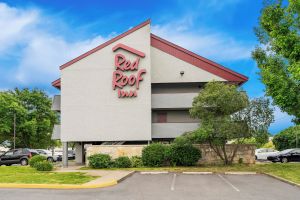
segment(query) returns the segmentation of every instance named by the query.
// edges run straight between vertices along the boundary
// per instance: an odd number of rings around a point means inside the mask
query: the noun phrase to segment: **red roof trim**
[[[240,84],[247,81],[248,77],[233,71],[212,61],[207,59],[192,52],[179,46],[159,37],[153,34],[151,34],[151,46],[152,46],[162,51],[178,58],[182,60],[198,67],[204,70],[221,77],[228,81],[237,82]]]
[[[130,52],[139,56],[143,58],[145,57],[145,54],[142,52],[126,45],[120,43],[118,44],[112,48],[113,52],[114,52],[119,49],[120,49],[120,48]]]
[[[60,89],[61,85],[61,79],[60,78],[52,82],[52,86],[58,89]]]
[[[122,38],[141,28],[149,24],[150,24],[150,19],[149,19],[144,22],[125,32],[120,35],[119,35],[104,43],[85,53],[70,61],[60,66],[60,70],[61,70],[84,58],[103,48]]]

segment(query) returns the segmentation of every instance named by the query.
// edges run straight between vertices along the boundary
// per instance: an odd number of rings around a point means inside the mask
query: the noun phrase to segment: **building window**
[[[167,123],[167,113],[165,112],[161,112],[157,113],[157,123]]]

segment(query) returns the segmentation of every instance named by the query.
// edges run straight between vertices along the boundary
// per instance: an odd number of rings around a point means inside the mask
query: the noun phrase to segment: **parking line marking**
[[[182,174],[195,175],[209,175],[214,173],[212,172],[182,172]]]
[[[143,171],[139,173],[145,175],[152,174],[150,175],[163,174],[168,174],[168,172],[166,171]]]
[[[178,175],[174,174],[172,181],[171,187],[171,191],[174,191],[175,190],[175,186],[176,176]]]
[[[235,190],[238,192],[239,192],[241,191],[230,182],[222,176],[219,174],[218,175],[223,181],[229,185]]]

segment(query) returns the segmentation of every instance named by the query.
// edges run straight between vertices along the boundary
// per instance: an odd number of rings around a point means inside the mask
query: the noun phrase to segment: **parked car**
[[[37,152],[41,155],[46,157],[47,161],[52,162],[56,162],[58,157],[58,155],[52,155],[52,152],[48,150],[42,149],[36,149]]]
[[[300,148],[295,148],[297,149],[290,149],[284,150],[280,152],[275,155],[271,156],[268,156],[267,159],[273,162],[280,162],[284,163],[291,162],[300,162]]]
[[[74,160],[75,158],[75,151],[73,150],[68,150],[68,160]]]
[[[259,148],[261,149],[256,149],[255,152],[255,159],[258,160],[267,160],[267,157],[270,156],[276,155],[279,151],[273,149],[267,148]]]
[[[7,152],[0,156],[0,165],[5,165],[9,166],[13,164],[20,164],[23,166],[28,165],[29,160],[32,156],[37,155],[38,155],[38,152],[36,150],[25,148],[21,148],[19,149],[15,149],[7,151]]]
[[[72,150],[68,150],[68,160],[74,160],[75,158],[75,152]],[[58,153],[57,152],[58,157],[57,155],[57,161],[62,161],[62,156],[63,152],[61,151],[57,151]]]

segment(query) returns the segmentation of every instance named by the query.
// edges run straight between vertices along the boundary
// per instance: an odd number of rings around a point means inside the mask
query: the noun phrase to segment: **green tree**
[[[13,119],[16,114],[16,147],[43,148],[47,148],[55,144],[55,142],[51,140],[51,135],[54,124],[57,122],[57,116],[55,112],[51,111],[51,100],[46,93],[40,90],[36,89],[33,90],[25,89],[22,90],[17,89],[10,91],[0,92],[0,116],[1,114],[0,123],[0,143],[7,142],[11,144],[13,143]]]
[[[281,151],[282,150],[292,148],[300,147],[300,125],[295,126],[291,127],[290,127],[282,131],[274,136],[273,141],[274,144],[276,149]]]
[[[300,124],[300,43],[300,0],[288,0],[287,4],[280,0],[272,0],[262,9],[260,18],[259,19],[259,26],[255,28],[256,35],[261,45],[257,47],[252,53],[252,56],[256,61],[260,70],[260,74],[262,81],[266,87],[266,94],[273,98],[273,103],[279,106],[284,111],[290,115],[295,116],[293,120],[296,124]]]
[[[206,84],[204,88],[193,101],[193,107],[189,110],[192,117],[200,119],[200,128],[187,136],[191,140],[197,143],[208,143],[210,146],[225,164],[230,164],[232,163],[240,144],[244,143],[245,140],[253,137],[260,139],[265,137],[268,128],[273,119],[273,111],[269,106],[269,101],[261,99],[249,102],[248,98],[245,92],[242,91],[234,85],[231,85],[218,82],[211,82]],[[226,150],[226,144],[233,139],[237,144],[231,153]]]

